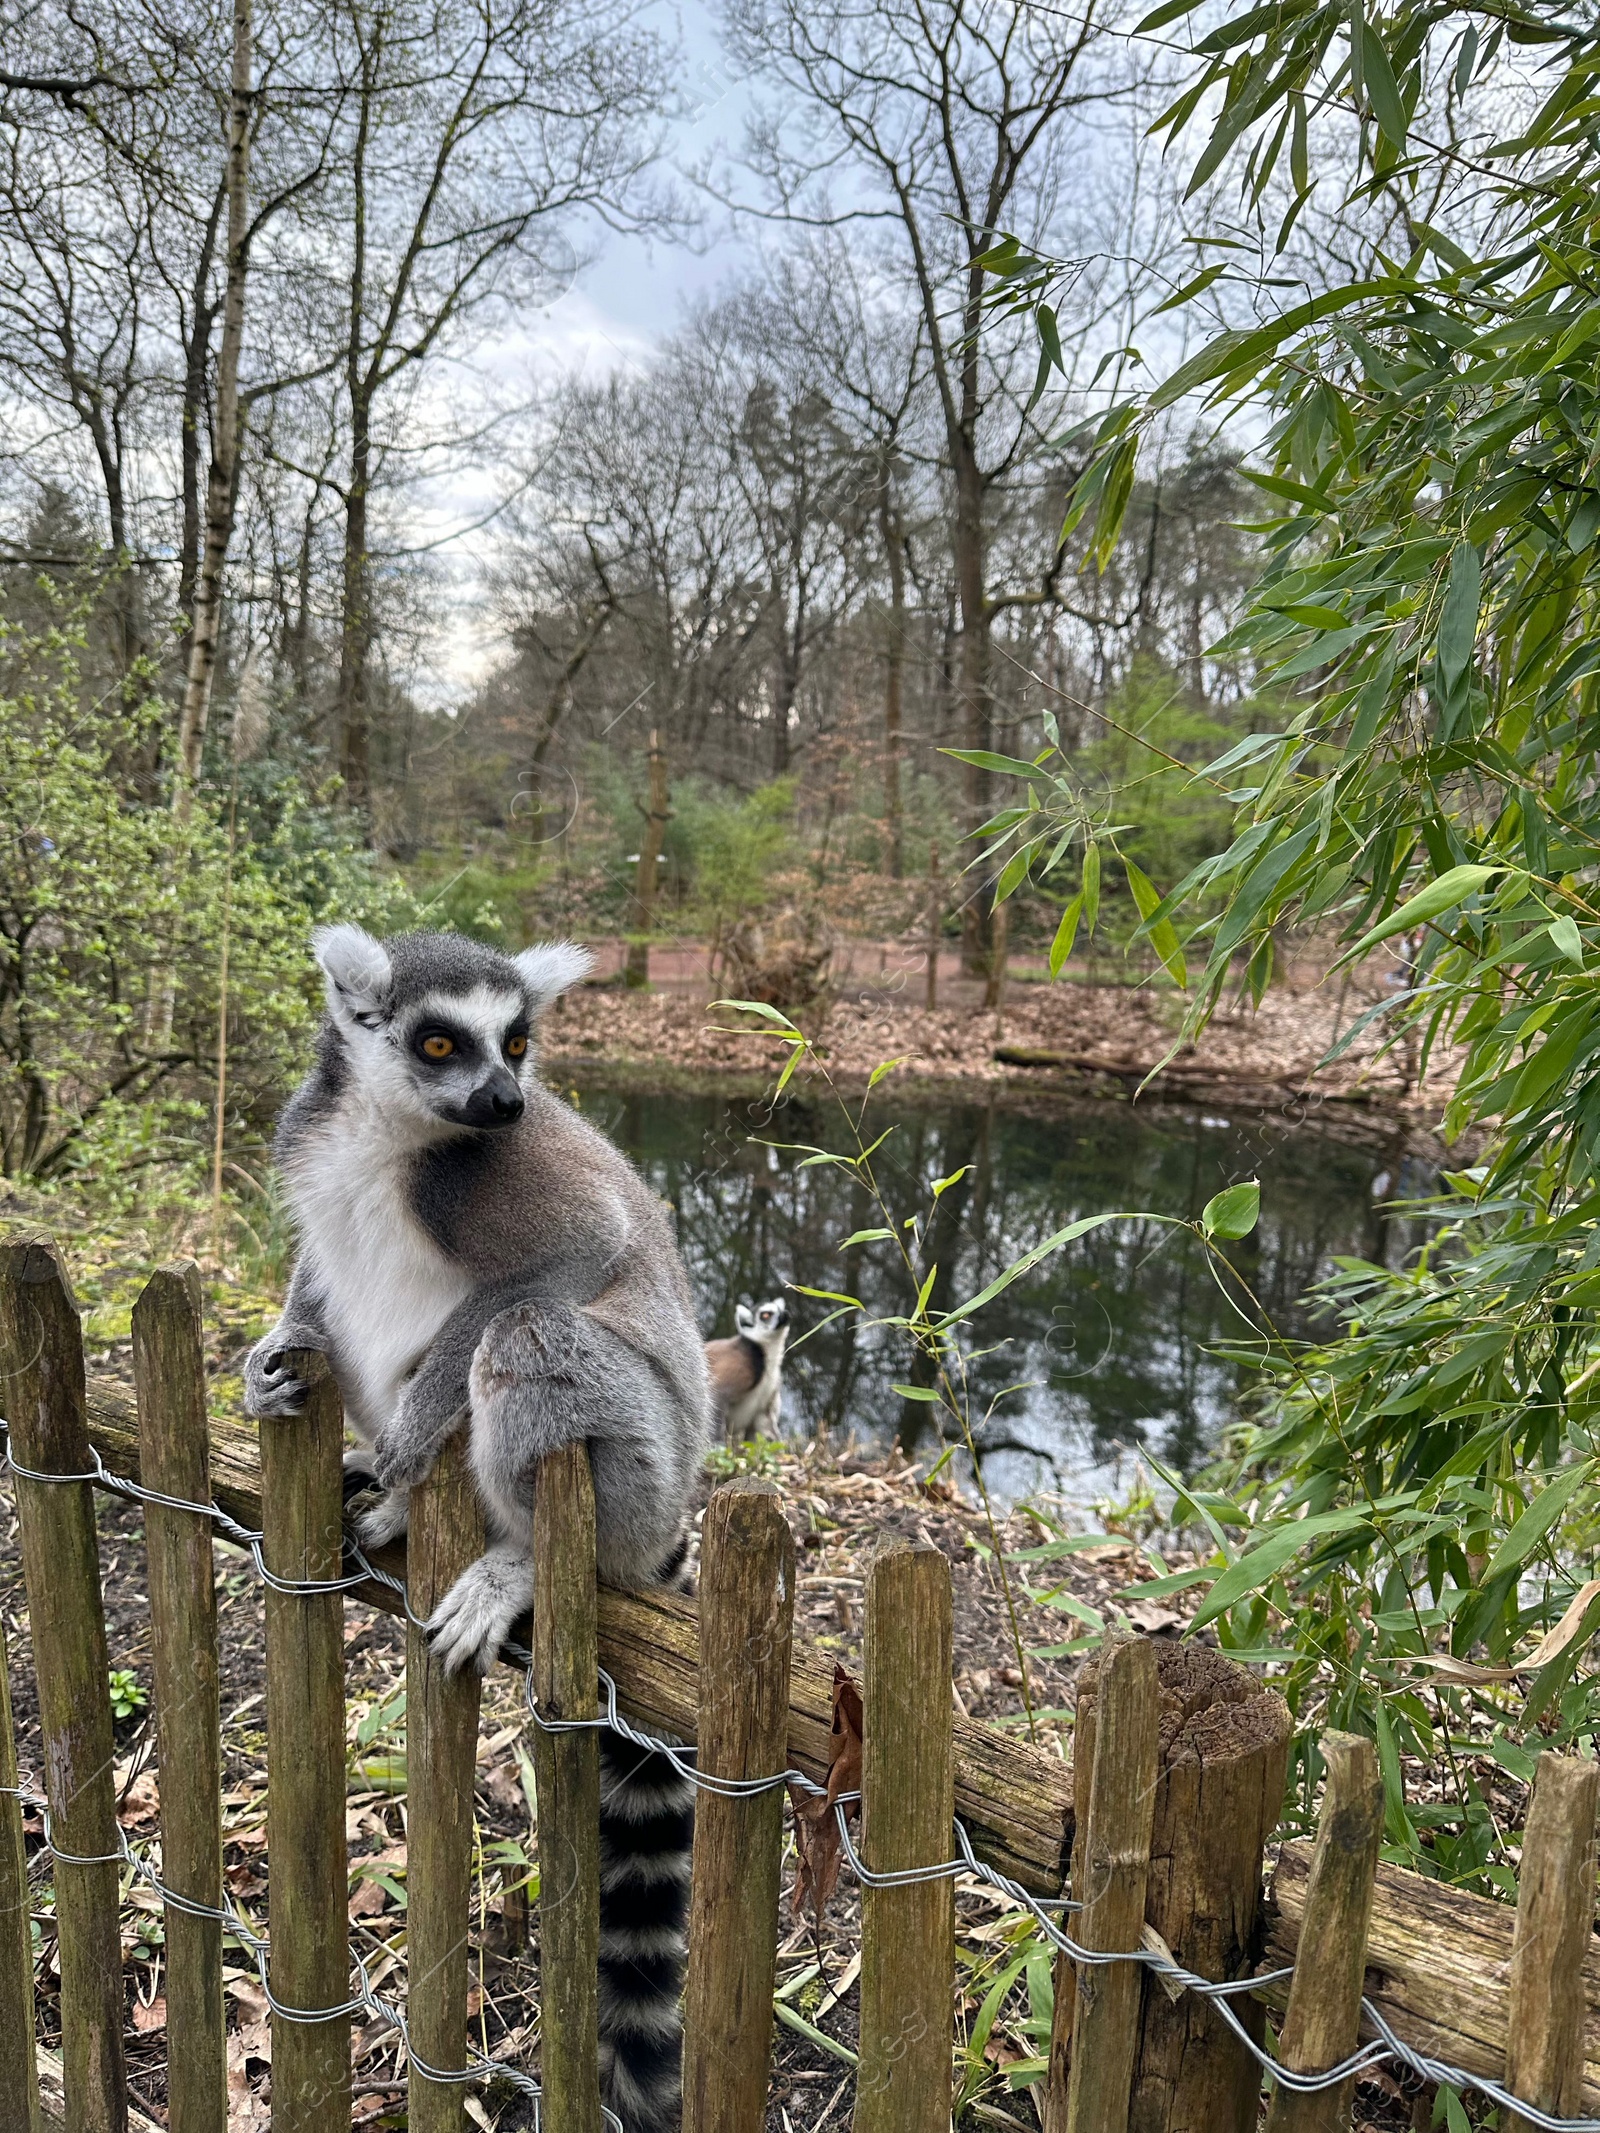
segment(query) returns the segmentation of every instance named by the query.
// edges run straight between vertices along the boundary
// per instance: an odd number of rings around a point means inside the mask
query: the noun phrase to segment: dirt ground
[[[925,1485],[904,1464],[760,1454],[782,1492],[798,1548],[797,1633],[859,1678],[862,1576],[868,1551],[891,1532],[932,1542],[950,1559],[955,1600],[955,1698],[971,1717],[1026,1730],[1051,1754],[1069,1754],[1073,1684],[1089,1610],[1160,1637],[1180,1633],[1183,1613],[1161,1599],[1118,1601],[1123,1588],[1152,1574],[1142,1547],[1118,1535],[1044,1567],[1002,1563],[1046,1534],[1037,1516],[1019,1511],[998,1528],[941,1482]],[[535,1861],[521,1678],[501,1668],[485,1689],[475,1803],[480,1847],[474,1887],[471,2023],[477,2048],[508,2063],[533,2063],[538,2042],[537,1910],[517,1894]],[[348,1819],[354,1940],[380,1993],[402,1994],[405,1974],[404,1632],[393,1619],[347,1603]],[[819,1922],[784,1909],[777,1977],[786,2014],[775,2027],[768,2133],[842,2133],[849,2122],[859,1960],[860,1906],[847,1876]],[[233,1899],[260,1930],[266,1922],[264,1675],[260,1594],[243,1555],[223,1546],[216,1555],[222,1650],[226,1884]],[[1037,2127],[1036,2089],[1009,2086],[1008,2075],[1043,2049],[1021,1980],[980,2052],[964,2043],[998,1969],[1029,1940],[1027,1914],[974,1881],[958,1884],[958,2076],[971,2100],[961,2124]],[[133,1710],[118,1726],[120,1818],[137,1850],[157,1835],[149,1635],[142,1532],[136,1507],[101,1499],[101,1546],[109,1651]],[[124,1912],[130,2078],[137,2107],[164,2123],[166,2087],[164,1971],[160,1909],[148,1892],[130,1887]],[[230,2133],[270,2123],[271,2040],[265,2000],[242,1949],[225,1956],[230,2028]],[[22,1785],[38,1788],[41,1745],[13,1504],[0,1489],[0,1603],[9,1649]],[[403,2127],[405,2066],[395,2033],[376,2020],[357,2026],[355,2126]],[[36,1912],[41,2039],[60,2045],[54,1931],[41,1874]],[[1357,2125],[1382,2133],[1413,2124],[1409,2103],[1382,2082],[1362,2088]],[[523,2101],[492,2086],[469,2096],[473,2122],[512,2131],[530,2122]],[[32,1811],[25,1826],[36,1858],[43,1826]]]
[[[1105,1085],[1136,1087],[1170,1052],[1182,1020],[1184,1000],[1163,976],[1137,984],[1092,982],[1092,974],[1069,969],[1058,982],[1014,959],[999,1011],[985,1007],[983,986],[961,976],[955,954],[941,955],[935,1008],[926,1006],[926,956],[898,942],[856,942],[844,958],[830,1001],[799,1016],[818,1049],[817,1064],[844,1085],[860,1084],[885,1059],[909,1080],[956,1080],[1023,1087]],[[1381,1016],[1328,1067],[1319,1064],[1366,1011],[1391,994],[1391,973],[1380,956],[1356,974],[1328,975],[1320,961],[1293,965],[1257,1009],[1230,994],[1196,1045],[1182,1048],[1162,1072],[1163,1095],[1276,1105],[1288,1098],[1374,1108],[1418,1123],[1435,1121],[1453,1084],[1454,1059],[1437,1055],[1419,1089],[1414,1054],[1402,1045],[1380,1058]],[[558,1004],[542,1029],[542,1052],[550,1072],[602,1062],[617,1070],[646,1063],[698,1074],[774,1074],[786,1055],[785,1046],[728,1010],[714,1008],[716,986],[703,949],[690,946],[652,951],[652,989],[645,993],[622,990],[613,943],[598,946],[596,978]]]

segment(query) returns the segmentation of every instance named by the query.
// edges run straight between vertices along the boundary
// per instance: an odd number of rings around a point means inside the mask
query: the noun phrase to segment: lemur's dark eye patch
[[[529,1040],[525,1033],[514,1033],[506,1038],[504,1048],[506,1055],[510,1058],[519,1060],[526,1055]]]
[[[432,1061],[443,1061],[453,1056],[458,1048],[454,1038],[442,1030],[429,1030],[418,1039],[418,1049],[422,1056]]]

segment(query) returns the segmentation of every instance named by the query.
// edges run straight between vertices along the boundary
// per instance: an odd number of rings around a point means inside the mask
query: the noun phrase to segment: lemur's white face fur
[[[776,1345],[780,1350],[786,1339],[789,1322],[789,1313],[786,1299],[776,1298],[762,1303],[754,1308],[744,1303],[736,1305],[735,1319],[738,1332],[768,1351]]]
[[[568,942],[545,944],[512,957],[461,936],[410,933],[381,943],[351,924],[319,929],[313,945],[324,976],[329,1015],[353,1079],[367,1102],[396,1127],[425,1139],[460,1131],[494,1132],[515,1125],[525,1109],[525,1084],[534,1067],[533,1028],[544,1008],[592,967],[587,951]]]

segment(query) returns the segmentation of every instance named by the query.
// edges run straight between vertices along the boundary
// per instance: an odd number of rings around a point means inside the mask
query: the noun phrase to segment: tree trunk
[[[961,621],[959,681],[961,723],[966,747],[972,751],[992,748],[989,643],[992,619],[987,598],[981,479],[974,447],[965,439],[957,466],[954,536]],[[967,900],[963,914],[962,966],[966,975],[989,978],[992,945],[992,884],[985,875],[979,888]],[[965,766],[965,830],[970,838],[993,811],[990,774],[973,764]]]
[[[791,642],[789,631],[785,628],[779,650],[774,701],[772,772],[774,778],[785,776],[789,766],[791,750],[791,721],[797,693],[799,656],[798,644]]]
[[[203,527],[201,491],[202,434],[206,405],[206,376],[215,305],[208,299],[217,231],[229,194],[227,170],[212,205],[200,247],[191,293],[191,316],[184,350],[185,362],[183,396],[180,417],[181,492],[182,523],[180,533],[177,608],[186,623],[191,622],[199,577]]]
[[[893,506],[892,473],[887,452],[883,461],[879,493],[880,527],[889,577],[890,603],[886,624],[884,804],[888,866],[891,879],[903,878],[902,807],[900,780],[906,577],[904,551]]]
[[[368,666],[371,643],[370,578],[367,548],[368,496],[371,458],[370,407],[363,396],[354,399],[351,477],[346,506],[342,594],[342,621],[338,697],[339,750],[346,805],[365,813],[371,804]]]
[[[180,818],[187,818],[200,765],[218,654],[224,573],[234,522],[242,425],[238,386],[248,265],[248,166],[252,63],[251,0],[234,0],[234,40],[227,164],[228,247],[223,330],[217,373],[213,443],[207,488],[205,544],[195,596],[185,689],[180,717],[173,805]]]
[[[527,782],[531,842],[545,842],[544,822],[545,808],[544,768],[561,720],[573,701],[573,683],[599,642],[617,602],[608,582],[604,601],[590,619],[563,664],[558,677],[548,694],[537,738],[530,753]]]
[[[309,707],[310,691],[310,602],[314,498],[304,517],[295,568],[294,608],[284,633],[284,655],[292,676],[297,716],[303,722]]]
[[[634,937],[629,943],[624,972],[625,984],[631,988],[646,988],[649,983],[649,937],[653,927],[659,860],[667,821],[671,815],[666,761],[656,728],[650,732],[648,763],[648,799],[634,894]]]

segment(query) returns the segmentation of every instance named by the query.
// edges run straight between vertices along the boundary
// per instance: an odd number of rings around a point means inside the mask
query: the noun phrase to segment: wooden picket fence
[[[1350,2124],[1354,2069],[1328,2083],[1362,2041],[1522,2101],[1501,2123],[1531,2127],[1600,2106],[1600,1974],[1594,1924],[1596,1763],[1546,1755],[1537,1769],[1516,1912],[1378,1865],[1384,1798],[1370,1742],[1334,1736],[1316,1845],[1282,1845],[1269,1900],[1262,1865],[1281,1806],[1290,1730],[1286,1707],[1243,1670],[1202,1647],[1121,1640],[1084,1672],[1073,1769],[952,1711],[950,1570],[935,1548],[891,1542],[866,1574],[859,1856],[865,1866],[854,2133],[947,2133],[951,2117],[955,1956],[951,1828],[960,1823],[970,1865],[1047,1904],[1074,1890],[1041,2105],[1045,2133],[1246,2133],[1260,2122],[1269,2005],[1284,2009],[1265,2107],[1269,2133],[1334,2133]],[[226,2133],[221,1794],[213,1511],[258,1539],[265,1588],[272,2110],[277,2133],[344,2133],[351,2123],[350,1987],[342,1625],[346,1597],[421,1618],[481,1547],[480,1521],[458,1447],[415,1494],[407,1555],[351,1573],[341,1532],[341,1410],[325,1365],[309,1357],[306,1412],[250,1431],[207,1420],[194,1270],[154,1274],[132,1316],[137,1401],[85,1378],[77,1312],[55,1247],[32,1239],[0,1247],[0,1367],[37,1673],[56,1899],[66,2125],[76,2133],[119,2133],[128,2123],[118,1894],[129,1860],[118,1828],[93,1487],[136,1483],[144,1505],[155,1686],[167,1968],[168,2122],[174,2133]],[[735,1786],[790,1770],[823,1785],[833,1760],[831,1668],[793,1640],[795,1553],[776,1490],[753,1480],[719,1488],[704,1519],[699,1603],[596,1590],[589,1463],[579,1447],[546,1461],[539,1478],[532,1680],[540,1858],[562,1861],[561,1898],[540,1907],[542,2124],[553,2133],[597,2133],[598,1756],[595,1720],[602,1666],[635,1727],[697,1742],[699,1775]],[[685,2133],[757,2133],[766,2121],[784,1825],[781,1788],[699,1792],[683,2045]],[[413,1622],[408,1638],[408,2078],[411,2133],[463,2133],[477,1679],[444,1677]],[[24,1838],[0,1627],[0,2133],[36,2133],[40,2120]]]

